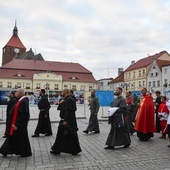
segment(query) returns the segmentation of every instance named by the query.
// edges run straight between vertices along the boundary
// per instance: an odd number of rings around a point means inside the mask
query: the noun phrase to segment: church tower
[[[16,25],[16,21],[15,24],[13,31],[13,35],[12,36],[6,45],[3,47],[2,52],[2,66],[7,63],[9,62],[18,56],[26,52],[26,48],[25,47],[18,36],[18,30]]]

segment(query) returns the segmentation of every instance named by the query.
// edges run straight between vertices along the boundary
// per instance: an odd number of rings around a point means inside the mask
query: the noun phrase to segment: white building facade
[[[166,65],[162,67],[162,79],[163,89],[163,93],[161,93],[170,99],[170,65]]]

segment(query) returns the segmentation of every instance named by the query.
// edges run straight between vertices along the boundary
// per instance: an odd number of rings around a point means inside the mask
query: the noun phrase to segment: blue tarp
[[[99,99],[100,106],[111,106],[109,105],[113,102],[114,98],[114,92],[112,91],[96,91],[96,95]]]

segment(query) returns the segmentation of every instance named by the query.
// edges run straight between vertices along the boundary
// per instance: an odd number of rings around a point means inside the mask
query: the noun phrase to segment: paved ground
[[[132,143],[130,147],[125,149],[119,148],[112,150],[105,150],[104,148],[106,139],[110,129],[110,125],[108,125],[107,121],[100,121],[101,134],[83,134],[82,131],[87,127],[89,114],[87,109],[85,108],[86,113],[85,115],[86,119],[78,119],[79,131],[78,133],[82,151],[79,155],[73,156],[68,154],[54,155],[50,154],[50,149],[55,140],[58,125],[57,121],[59,120],[58,116],[58,112],[56,111],[56,107],[52,107],[51,112],[52,127],[54,135],[49,137],[31,138],[31,136],[35,129],[37,122],[35,119],[38,114],[38,111],[36,107],[30,107],[31,119],[29,123],[29,132],[30,140],[32,148],[33,156],[26,158],[22,158],[18,156],[10,156],[6,157],[0,156],[0,170],[56,170],[60,169],[79,170],[119,170],[166,170],[170,169],[170,148],[166,147],[169,143],[168,139],[159,139],[160,134],[157,133],[153,139],[147,142],[143,142],[139,141],[135,134],[131,137]],[[3,123],[3,119],[0,122],[0,136],[2,136],[4,132],[5,125]],[[83,118],[84,116],[84,112],[80,113],[78,111],[77,116]],[[0,146],[4,141],[4,139],[0,139]],[[99,117],[103,116],[100,113]]]

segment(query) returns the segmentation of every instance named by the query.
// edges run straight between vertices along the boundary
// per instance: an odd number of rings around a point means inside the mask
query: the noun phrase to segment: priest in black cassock
[[[29,109],[29,101],[27,97],[25,96],[24,95],[24,90],[20,88],[19,88],[16,93],[16,98],[17,96],[18,100],[14,107],[11,111],[10,116],[11,114],[11,124],[9,133],[7,136],[7,138],[3,144],[0,149],[0,153],[4,156],[7,156],[7,154],[12,154],[19,155],[22,157],[27,157],[32,155],[31,148],[29,140],[27,127],[30,116]]]
[[[110,107],[115,107],[117,109],[113,115],[109,118],[109,123],[111,124],[111,128],[110,132],[106,141],[106,145],[105,149],[114,149],[115,146],[123,146],[125,148],[129,147],[131,142],[129,134],[124,122],[124,116],[126,109],[126,102],[123,96],[121,96],[122,94],[122,88],[118,87],[117,86],[115,93],[114,92],[115,97],[114,98],[114,102],[112,106]]]
[[[8,93],[10,94],[8,95],[10,99],[7,105],[6,114],[6,127],[5,132],[3,138],[6,138],[8,136],[11,124],[10,125],[11,121],[10,123],[10,116],[11,118],[10,113],[11,109],[12,110],[18,99],[17,98],[15,95],[15,93],[16,92],[12,91]]]
[[[77,132],[78,130],[75,112],[76,110],[76,104],[72,94],[71,96],[69,89],[64,89],[63,91],[64,99],[60,101],[59,107],[58,108],[60,111],[60,117],[61,119],[59,123],[58,130],[55,142],[51,148],[51,151],[49,151],[53,154],[60,154],[61,152],[68,153],[73,155],[77,155],[81,150],[80,146]]]
[[[31,136],[34,137],[39,137],[40,134],[44,134],[46,136],[50,136],[52,135],[52,131],[50,119],[49,110],[51,108],[50,104],[48,100],[48,96],[45,94],[45,90],[43,89],[41,89],[40,92],[41,99],[40,100],[38,103],[38,109],[40,110],[38,123],[36,129],[34,133],[35,134]]]

